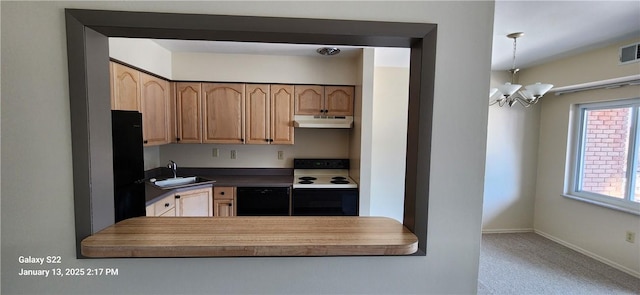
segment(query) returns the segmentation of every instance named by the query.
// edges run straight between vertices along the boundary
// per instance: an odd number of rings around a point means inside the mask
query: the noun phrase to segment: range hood
[[[353,116],[332,116],[294,115],[294,127],[301,128],[351,128],[353,123]]]

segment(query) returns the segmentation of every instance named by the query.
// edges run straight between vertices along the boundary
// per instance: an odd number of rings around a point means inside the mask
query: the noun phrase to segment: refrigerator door
[[[145,215],[144,163],[143,155],[142,134],[142,115],[136,111],[124,111],[112,110],[112,135],[114,183],[115,221],[117,222],[129,218]]]

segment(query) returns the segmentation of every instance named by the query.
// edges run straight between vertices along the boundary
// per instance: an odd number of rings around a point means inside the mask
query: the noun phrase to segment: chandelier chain
[[[516,63],[515,60],[516,62],[516,46],[517,38],[513,38],[513,52],[512,65],[512,69],[513,69],[517,68],[515,67]]]

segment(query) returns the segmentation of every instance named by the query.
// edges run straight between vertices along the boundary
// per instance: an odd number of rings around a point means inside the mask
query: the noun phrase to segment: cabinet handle
[[[146,144],[148,143],[148,140],[144,140],[143,143]]]
[[[225,195],[225,192],[220,192],[220,195]]]
[[[168,207],[170,206],[170,203],[164,203],[166,204],[163,206]]]
[[[273,139],[269,139],[269,142],[273,142]]]
[[[175,197],[176,199],[180,199],[181,196],[180,195],[176,195]]]
[[[269,142],[269,139],[265,139],[266,142]]]
[[[176,141],[180,141],[181,140],[178,136],[176,139]]]
[[[244,143],[244,139],[243,138],[239,140],[242,141],[240,142]]]

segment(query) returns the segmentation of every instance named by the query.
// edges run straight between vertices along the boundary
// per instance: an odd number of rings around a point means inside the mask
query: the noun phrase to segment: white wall
[[[172,53],[168,50],[154,42],[148,39],[126,38],[118,38],[114,37],[109,39],[109,53],[110,57],[135,66],[163,77],[167,79],[172,79]]]
[[[372,148],[373,144],[372,137],[373,132],[372,128],[373,124],[373,98],[375,59],[375,49],[371,48],[364,48],[359,63],[358,82],[356,89],[354,107],[354,125],[352,129],[350,161],[350,174],[359,185],[360,200],[359,201],[359,214],[362,216],[369,216],[371,210],[372,182],[372,167],[373,163]]]
[[[526,108],[519,104],[512,107],[494,105],[489,107],[489,117],[487,129],[487,143],[482,228],[484,232],[496,232],[529,231],[533,229],[533,213],[535,194],[537,163],[537,156],[540,116],[540,106],[536,105]],[[510,74],[506,71],[493,71],[491,77],[491,87],[495,87],[511,80]]]
[[[478,267],[487,117],[487,103],[480,94],[488,93],[494,2],[342,2],[331,5],[315,2],[206,2],[7,2],[1,4],[2,88],[2,207],[2,294],[209,294],[216,292],[223,294],[344,293],[417,294],[471,294],[476,292]],[[161,12],[300,17],[438,23],[433,132],[426,256],[408,257],[225,258],[221,259],[124,259],[76,260],[75,253],[70,120],[64,8],[154,11]],[[35,278],[18,276],[20,268],[28,266],[18,264],[19,255],[34,256],[61,255],[63,268],[80,267],[102,267],[119,268],[119,277],[87,277]],[[461,42],[474,45],[474,54],[470,56]],[[456,87],[464,80],[466,87]]]
[[[160,146],[160,166],[164,166],[169,160],[173,160],[181,167],[204,167],[227,168],[293,168],[293,158],[349,158],[349,129],[303,129],[295,128],[295,145],[252,145],[246,144],[242,145],[222,144],[172,144]],[[277,159],[278,151],[284,151],[284,160]],[[236,159],[230,159],[231,150],[236,150]],[[218,149],[218,157],[213,157],[213,148]]]
[[[287,56],[265,55],[196,53],[176,52],[173,56],[173,74],[174,80],[216,81],[270,83],[317,84],[356,85],[356,59],[335,57],[320,57]]]
[[[546,94],[541,104],[537,181],[535,201],[534,226],[535,230],[575,248],[636,275],[640,277],[640,243],[631,244],[625,241],[625,232],[629,230],[640,234],[640,216],[630,214],[562,197],[564,190],[567,172],[569,125],[571,105],[578,103],[636,97],[640,96],[640,86],[627,86],[623,88],[586,91],[558,96]],[[525,84],[540,80],[560,86],[569,85],[640,74],[640,63],[617,65],[617,51],[620,46],[640,41],[636,39],[609,45],[610,46],[535,67],[523,71],[522,82]]]
[[[372,144],[370,147],[372,151],[371,184],[371,202],[370,215],[390,217],[402,222],[403,218],[404,202],[405,174],[408,108],[409,67],[407,63],[407,67],[376,67],[374,71],[373,108]]]

